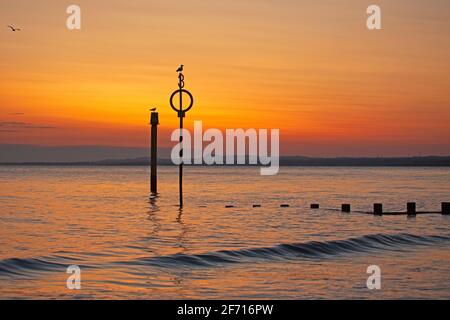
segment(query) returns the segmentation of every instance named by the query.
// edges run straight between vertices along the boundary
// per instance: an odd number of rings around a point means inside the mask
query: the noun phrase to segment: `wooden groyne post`
[[[151,126],[151,156],[150,185],[150,189],[152,194],[156,194],[157,192],[157,128],[159,124],[159,116],[157,112],[153,111],[151,114],[150,122]]]
[[[441,213],[444,215],[450,215],[450,202],[442,202],[441,205]]]
[[[408,202],[407,205],[407,215],[414,216],[416,215],[416,203],[414,202]]]
[[[373,213],[376,215],[382,215],[383,213],[383,207],[382,203],[374,203],[373,208]]]

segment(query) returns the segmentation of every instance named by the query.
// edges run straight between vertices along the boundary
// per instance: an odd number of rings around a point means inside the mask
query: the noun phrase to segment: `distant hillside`
[[[327,158],[320,158],[298,157],[280,157],[280,164],[284,166],[450,166],[450,156],[436,156],[414,157],[385,157],[387,158],[379,157],[375,158],[361,157],[349,157]]]
[[[107,146],[44,146],[15,144],[0,144],[0,163],[7,163],[16,162],[20,163],[37,162],[91,162],[100,161],[106,159],[115,159],[119,160],[123,159],[132,158],[132,159],[146,157],[148,154],[148,148],[113,147]],[[170,157],[170,149],[159,149],[159,154],[163,157]]]
[[[0,144],[0,164],[7,165],[18,164],[41,165],[144,165],[149,165],[148,148],[111,147],[105,146],[60,146],[56,147],[46,146]],[[364,157],[347,157],[327,158],[296,156],[280,156],[280,165],[285,166],[450,166],[450,156],[401,157],[372,158]],[[158,149],[159,163],[161,165],[172,165],[170,158],[171,149],[167,148]]]
[[[318,158],[295,156],[289,157],[280,157],[280,166],[358,166],[362,167],[365,166],[369,167],[392,166],[419,167],[450,167],[450,157],[433,156],[421,157],[387,158],[348,158],[344,157],[340,158]],[[150,164],[150,159],[147,157],[139,157],[141,158],[123,159],[108,159],[97,161],[87,161],[55,162],[6,162],[0,163],[0,165],[45,165],[72,166],[76,165],[95,166],[146,166]],[[173,165],[170,159],[158,159],[158,165],[166,166],[167,165]]]

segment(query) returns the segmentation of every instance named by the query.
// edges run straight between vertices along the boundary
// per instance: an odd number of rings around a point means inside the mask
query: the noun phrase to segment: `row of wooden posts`
[[[353,212],[380,215],[405,215],[414,216],[417,214],[423,214],[440,213],[444,215],[450,215],[450,202],[441,202],[441,211],[416,211],[416,202],[408,202],[406,208],[406,212],[383,212],[383,203],[373,203],[373,212],[361,211],[355,211]],[[341,204],[341,211],[347,213],[351,212],[351,204]],[[321,205],[314,203],[310,205],[310,209],[319,209]],[[290,207],[290,204],[281,204],[280,207],[285,208]],[[259,204],[253,204],[253,208],[258,208],[262,206]],[[234,205],[226,205],[225,208],[234,208]]]
[[[383,212],[383,203],[373,203],[373,212],[368,212],[356,211],[362,213],[368,213],[376,215],[407,215],[414,216],[417,214],[423,214],[440,213],[444,215],[450,215],[450,202],[441,202],[441,211],[416,211],[416,202],[407,202],[406,207],[406,212]],[[341,212],[351,212],[351,208],[350,204],[341,204]]]

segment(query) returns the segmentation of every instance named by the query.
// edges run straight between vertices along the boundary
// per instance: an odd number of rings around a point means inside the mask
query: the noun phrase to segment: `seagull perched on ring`
[[[175,71],[178,72],[182,72],[183,70],[184,65],[182,65]]]

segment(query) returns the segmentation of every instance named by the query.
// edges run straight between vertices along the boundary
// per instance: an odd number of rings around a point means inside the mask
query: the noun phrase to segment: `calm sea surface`
[[[173,299],[190,298],[213,299],[228,298],[325,299],[356,298],[372,299],[391,298],[450,298],[450,217],[439,214],[419,215],[414,219],[403,216],[376,216],[353,212],[348,214],[327,209],[340,208],[340,203],[351,203],[353,210],[371,210],[373,202],[382,202],[385,210],[404,210],[407,201],[416,201],[418,210],[440,211],[440,202],[450,201],[450,168],[364,168],[282,167],[278,175],[271,177],[260,176],[257,168],[189,167],[185,169],[185,207],[181,212],[178,207],[178,176],[176,167],[159,167],[159,198],[149,200],[148,169],[144,167],[0,167],[0,298],[127,299]],[[366,285],[368,265],[379,265],[382,275],[381,290],[369,290]],[[66,268],[77,264],[81,269],[81,290],[68,290]],[[321,210],[310,210],[309,203],[320,203]],[[280,208],[280,204],[289,204],[290,208]],[[261,208],[253,208],[252,204],[260,204]]]

